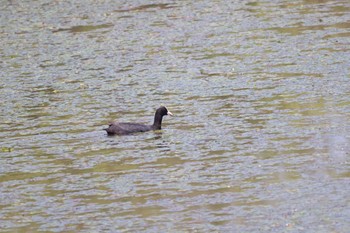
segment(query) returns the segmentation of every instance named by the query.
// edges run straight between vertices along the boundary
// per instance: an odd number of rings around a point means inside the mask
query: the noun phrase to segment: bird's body
[[[118,134],[116,135],[121,135],[134,133],[139,132],[144,132],[152,130],[152,126],[148,125],[145,125],[137,123],[123,123],[113,122],[115,123],[111,123],[107,129],[105,129],[108,134],[111,135]]]
[[[147,125],[136,123],[124,123],[114,122],[110,124],[108,128],[105,129],[108,135],[125,135],[140,132],[144,132],[153,130],[157,130],[161,129],[161,125],[163,116],[166,115],[172,115],[172,113],[167,110],[166,107],[159,107],[155,113],[154,122],[152,125]]]

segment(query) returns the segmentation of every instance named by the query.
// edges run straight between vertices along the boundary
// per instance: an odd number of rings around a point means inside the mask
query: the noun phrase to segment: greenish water
[[[135,1],[3,1],[0,8],[0,66],[1,70],[0,89],[0,225],[0,232],[316,232],[349,232],[350,170],[349,164],[350,138],[350,61],[350,3],[344,0],[252,1],[172,1],[165,2]],[[103,129],[111,120],[151,123],[155,109],[164,104],[176,116],[164,118],[162,131],[119,137],[107,137]]]

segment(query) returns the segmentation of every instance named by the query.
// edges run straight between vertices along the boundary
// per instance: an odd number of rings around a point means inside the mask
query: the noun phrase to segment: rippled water
[[[56,232],[139,232],[349,232],[350,202],[349,190],[350,110],[349,60],[350,56],[350,4],[347,0],[249,1],[102,1],[3,1],[0,8],[0,50],[1,62],[0,96],[2,100],[0,115],[0,231],[21,232],[51,231]],[[103,129],[111,119],[151,123],[155,109],[163,104],[177,116],[164,118],[162,131],[119,137],[107,137]]]

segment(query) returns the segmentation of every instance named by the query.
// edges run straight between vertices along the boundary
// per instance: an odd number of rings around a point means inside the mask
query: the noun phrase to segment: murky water
[[[2,101],[0,115],[0,231],[19,232],[51,231],[56,232],[210,232],[350,232],[350,169],[349,165],[350,137],[350,71],[350,4],[347,0],[249,1],[93,1],[2,1],[0,9],[1,68],[0,97]],[[103,129],[112,119],[151,123],[155,109],[163,104],[177,116],[164,118],[162,131],[119,137],[107,137]]]

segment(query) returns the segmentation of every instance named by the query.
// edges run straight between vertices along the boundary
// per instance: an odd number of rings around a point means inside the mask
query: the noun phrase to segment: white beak
[[[169,111],[167,111],[167,115],[173,116],[173,114]]]

